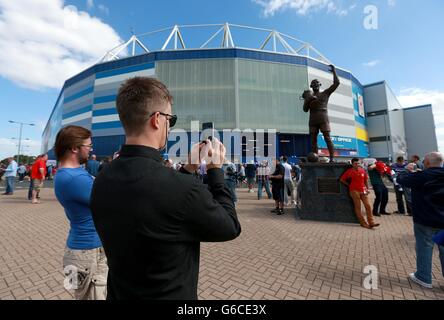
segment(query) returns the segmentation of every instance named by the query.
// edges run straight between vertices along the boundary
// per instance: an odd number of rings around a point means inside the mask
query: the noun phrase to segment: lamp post
[[[22,145],[24,144],[19,145],[19,141],[20,141],[18,138],[14,137],[12,137],[11,140],[17,140],[17,142],[16,147],[20,147],[19,154],[20,156],[25,155],[24,150],[25,147],[31,147],[28,145]],[[30,139],[29,138],[25,138],[25,139],[22,138],[21,140],[28,141],[29,143]],[[18,155],[17,163],[18,161],[18,165],[20,163],[19,160],[20,160]]]
[[[17,163],[20,163],[20,155],[21,145],[22,135],[23,125],[35,126],[35,124],[31,123],[16,122],[16,121],[9,120],[8,122],[14,124],[18,124],[20,125],[19,142],[18,148]]]

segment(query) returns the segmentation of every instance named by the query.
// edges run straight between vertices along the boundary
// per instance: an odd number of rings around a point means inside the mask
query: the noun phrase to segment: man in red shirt
[[[33,183],[32,198],[32,203],[35,204],[40,203],[37,199],[38,195],[39,197],[40,189],[43,187],[43,183],[45,179],[46,173],[46,162],[48,158],[49,157],[46,154],[42,155],[37,159],[32,167],[31,172],[31,178]]]
[[[341,176],[340,181],[349,187],[349,192],[354,204],[355,213],[362,227],[369,229],[379,226],[379,224],[374,222],[374,219],[368,197],[369,190],[368,183],[369,178],[367,172],[360,166],[359,159],[353,157],[352,162],[353,168],[348,169],[345,173]],[[363,202],[366,210],[367,218],[367,222],[362,214],[361,209],[361,201]]]

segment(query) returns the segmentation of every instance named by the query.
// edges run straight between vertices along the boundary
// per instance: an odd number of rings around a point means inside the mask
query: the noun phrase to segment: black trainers
[[[377,216],[379,217],[382,215],[379,213],[373,213],[373,216]]]
[[[277,213],[277,215],[283,215],[285,213],[283,209],[280,209]]]
[[[277,207],[276,209],[269,211],[272,213],[278,213],[279,211],[279,210]]]

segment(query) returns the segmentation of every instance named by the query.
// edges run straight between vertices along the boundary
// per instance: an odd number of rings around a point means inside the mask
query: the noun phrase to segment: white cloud
[[[64,6],[63,0],[0,0],[0,75],[16,83],[21,86],[35,89],[50,88],[60,88],[65,80],[93,64],[106,52],[122,41],[116,31],[110,26],[85,12],[79,11],[73,6]]]
[[[100,4],[96,6],[101,12],[108,15],[109,13],[110,12],[108,7],[102,4]],[[95,0],[87,0],[87,9],[90,11],[96,7],[94,1]]]
[[[98,4],[98,9],[101,11],[106,14],[109,14],[109,8],[102,4],[100,4],[99,6]]]
[[[357,6],[353,5],[346,9],[342,8],[337,0],[251,0],[255,3],[263,7],[263,13],[265,17],[272,16],[279,11],[283,11],[288,9],[296,11],[297,14],[301,15],[305,15],[313,11],[324,10],[326,9],[328,13],[332,13],[336,14],[340,16],[344,16],[348,14],[352,10]]]
[[[342,9],[337,7],[337,5],[333,2],[329,2],[327,8],[327,12],[330,13],[334,13],[340,16],[344,16],[348,15],[348,10]]]
[[[87,0],[87,7],[89,11],[91,9],[94,8],[94,0]]]
[[[396,6],[396,0],[388,0],[388,5],[393,7]]]
[[[363,63],[363,66],[368,67],[373,67],[377,65],[382,61],[379,60],[374,60],[367,62]]]
[[[440,151],[444,153],[444,91],[438,91],[428,90],[417,88],[408,88],[401,90],[398,99],[403,106],[404,107],[418,106],[423,105],[432,104],[432,106],[435,122],[437,138],[438,146]]]
[[[18,141],[16,140],[5,138],[0,138],[0,161],[8,157],[16,155],[18,151]],[[34,156],[40,154],[41,150],[41,142],[36,140],[22,140],[21,153],[23,155],[30,155]]]

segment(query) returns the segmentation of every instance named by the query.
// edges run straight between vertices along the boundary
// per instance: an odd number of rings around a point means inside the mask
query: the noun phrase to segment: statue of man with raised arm
[[[321,84],[316,78],[312,81],[310,86],[313,91],[309,90],[304,91],[302,97],[304,100],[304,104],[303,108],[304,112],[310,111],[309,126],[309,130],[311,141],[311,152],[318,154],[317,136],[318,138],[319,129],[322,133],[326,142],[329,152],[330,162],[334,162],[334,148],[330,134],[330,127],[327,108],[330,95],[338,88],[340,82],[334,66],[330,64],[330,70],[333,74],[333,85],[321,92],[320,89]]]

